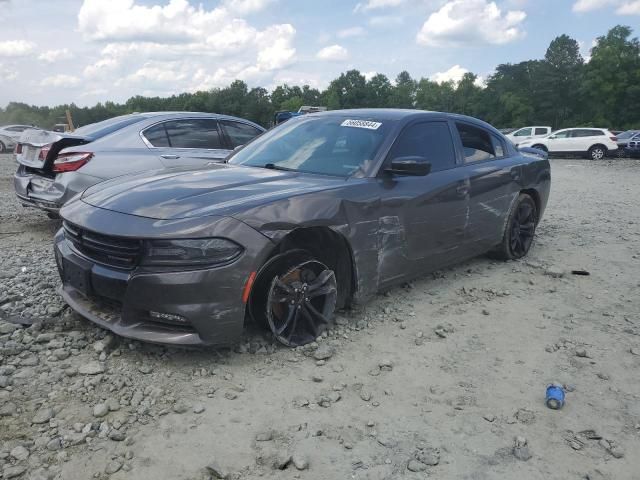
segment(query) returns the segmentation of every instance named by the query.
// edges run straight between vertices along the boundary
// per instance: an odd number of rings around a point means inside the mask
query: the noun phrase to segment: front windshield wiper
[[[276,170],[289,171],[298,171],[295,169],[289,168],[280,166],[273,163],[267,163],[260,168],[263,168]]]

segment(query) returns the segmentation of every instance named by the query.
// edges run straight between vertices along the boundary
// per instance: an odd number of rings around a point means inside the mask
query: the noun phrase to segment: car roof
[[[483,121],[473,117],[459,114],[444,112],[409,109],[383,108],[366,108],[362,109],[355,109],[333,110],[322,112],[311,113],[297,118],[327,116],[348,116],[356,118],[369,119],[374,118],[378,120],[399,121],[406,122],[416,118],[428,118],[430,117],[442,119],[444,117],[456,121],[463,121],[477,125],[490,130],[499,135],[502,135],[495,127]]]

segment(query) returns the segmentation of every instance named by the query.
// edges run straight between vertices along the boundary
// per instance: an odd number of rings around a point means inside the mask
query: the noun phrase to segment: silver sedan
[[[24,131],[16,149],[19,166],[13,180],[17,197],[24,206],[35,207],[47,211],[51,217],[56,217],[59,209],[69,199],[93,185],[112,178],[126,174],[177,167],[199,168],[222,161],[235,148],[248,142],[264,132],[264,128],[247,120],[215,114],[186,112],[154,112],[125,115],[82,127],[71,134],[66,134],[34,129]]]

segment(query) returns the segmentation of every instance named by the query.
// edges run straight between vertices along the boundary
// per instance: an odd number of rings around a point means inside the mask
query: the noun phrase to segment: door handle
[[[171,154],[163,154],[162,153],[161,158],[172,160],[179,159],[180,157],[179,155]]]

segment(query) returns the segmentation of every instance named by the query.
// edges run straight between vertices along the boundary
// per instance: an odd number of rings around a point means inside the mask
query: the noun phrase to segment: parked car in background
[[[3,154],[12,152],[16,145],[16,141],[12,138],[7,136],[1,135],[0,136],[0,154]]]
[[[15,146],[17,141],[25,130],[36,128],[32,125],[8,125],[0,127],[0,154],[12,151]]]
[[[523,153],[489,124],[466,116],[413,110],[362,109],[314,113],[290,119],[233,154],[228,161],[205,170],[129,175],[90,188],[62,207],[63,228],[55,236],[55,257],[63,284],[62,297],[76,312],[119,335],[154,342],[190,345],[236,343],[248,315],[270,328],[277,340],[292,347],[314,341],[331,323],[336,309],[370,298],[378,292],[421,275],[490,251],[496,258],[515,259],[526,256],[547,203],[550,187],[550,168],[546,153],[535,151]]]
[[[556,131],[545,137],[526,140],[518,144],[522,147],[530,147],[542,150],[552,154],[578,155],[585,156],[594,160],[599,160],[604,158],[608,155],[616,152],[618,148],[617,139],[609,130],[600,128],[569,128]]]
[[[633,137],[628,142],[624,148],[625,154],[633,158],[637,158],[640,157],[640,132]]]
[[[544,137],[548,135],[552,132],[552,128],[549,126],[527,126],[529,127],[524,127],[507,134],[506,137],[508,138],[517,146],[524,141],[535,138],[539,138]]]
[[[630,140],[634,139],[640,135],[640,130],[628,130],[623,132],[616,135],[617,141],[619,148],[623,149],[626,147]]]
[[[37,130],[26,130],[20,140],[16,149],[19,167],[14,177],[15,192],[23,206],[37,207],[46,211],[53,217],[67,200],[91,186],[107,179],[130,173],[174,167],[203,167],[212,163],[221,162],[235,148],[246,143],[264,132],[264,128],[247,120],[215,114],[186,112],[153,112],[126,115],[84,126],[69,134]]]

